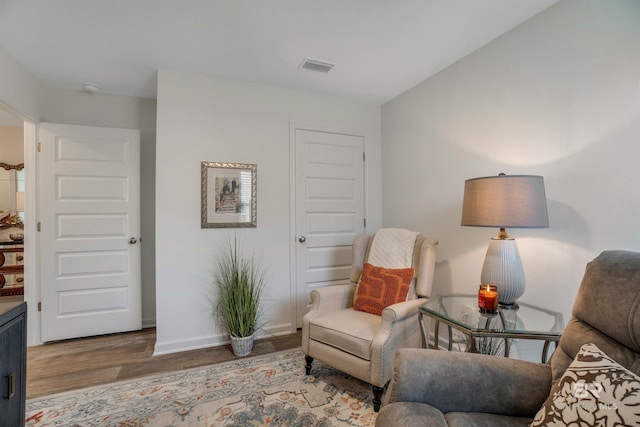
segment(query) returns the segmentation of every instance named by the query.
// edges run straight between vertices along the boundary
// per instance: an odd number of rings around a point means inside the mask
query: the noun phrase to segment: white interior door
[[[51,124],[42,124],[40,128],[39,179],[39,201],[42,323],[41,327],[42,341],[48,341],[141,329],[140,228],[139,130],[134,130]]]
[[[360,136],[296,129],[295,133],[296,171],[296,191],[295,200],[296,222],[296,263],[297,327],[302,327],[302,318],[308,309],[310,292],[314,288],[327,285],[345,283],[349,281],[351,269],[351,244],[356,235],[364,232],[364,138]]]

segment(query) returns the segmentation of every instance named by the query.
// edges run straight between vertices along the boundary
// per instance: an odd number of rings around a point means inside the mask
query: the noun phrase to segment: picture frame
[[[250,164],[202,161],[201,166],[201,228],[230,228],[257,227],[257,164]]]

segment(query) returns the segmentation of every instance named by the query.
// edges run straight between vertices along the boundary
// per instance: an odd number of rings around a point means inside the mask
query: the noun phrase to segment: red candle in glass
[[[479,286],[478,297],[478,305],[482,313],[495,313],[498,306],[498,295],[497,286],[488,284],[483,284]]]

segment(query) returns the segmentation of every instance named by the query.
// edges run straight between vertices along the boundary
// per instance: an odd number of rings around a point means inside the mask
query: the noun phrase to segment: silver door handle
[[[300,236],[298,240],[300,243],[304,243],[306,241],[306,237],[304,236]]]
[[[129,240],[129,244],[133,244],[132,245],[137,243],[137,239],[135,237],[131,237]]]

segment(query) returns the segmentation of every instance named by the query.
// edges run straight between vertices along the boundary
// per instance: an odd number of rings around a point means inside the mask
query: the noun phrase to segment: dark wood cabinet
[[[26,333],[26,302],[0,302],[0,427],[8,427],[25,426],[26,381],[26,344],[27,340]]]

